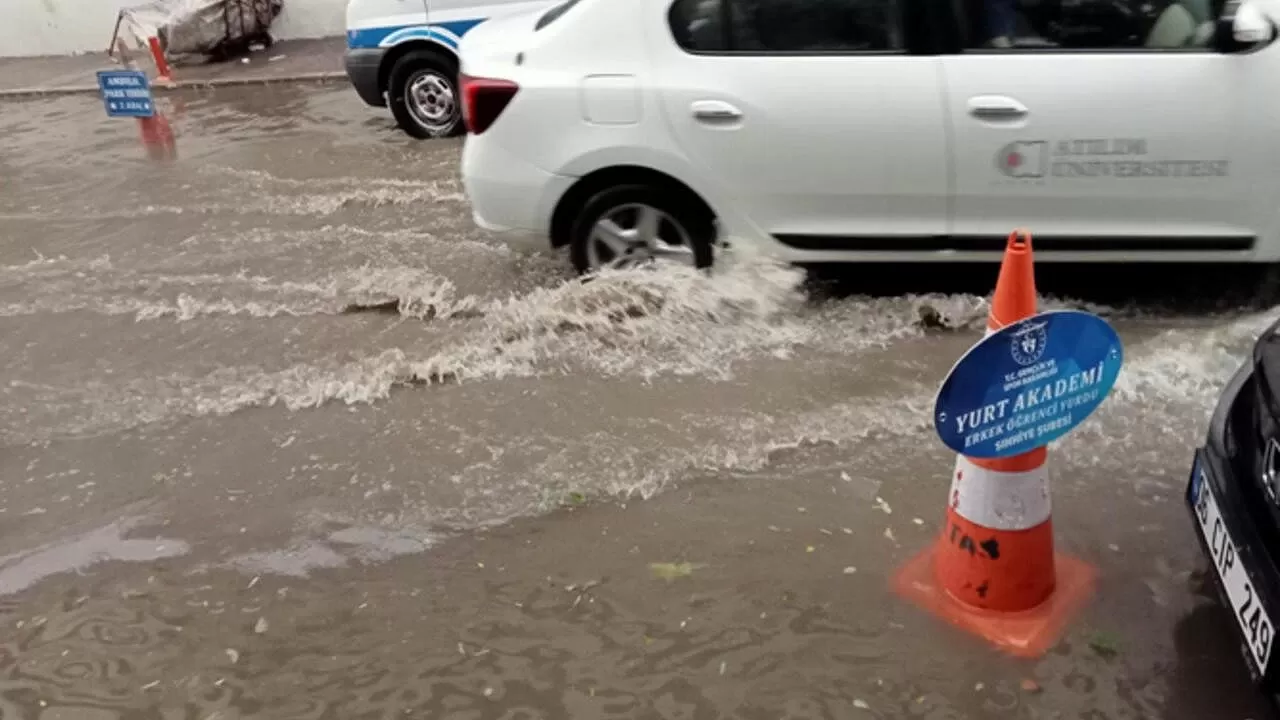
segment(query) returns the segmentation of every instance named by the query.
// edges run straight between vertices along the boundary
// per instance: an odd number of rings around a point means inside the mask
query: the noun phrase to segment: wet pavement
[[[197,56],[175,59],[171,65],[172,81],[169,85],[157,85],[155,89],[245,84],[257,84],[304,80],[341,82],[346,80],[342,62],[346,39],[341,36],[330,38],[277,41],[270,47],[225,61],[211,61]],[[23,57],[0,57],[0,98],[63,94],[98,93],[96,71],[121,68],[120,63],[102,52],[71,55]],[[138,68],[144,69],[154,81],[157,75],[153,61],[145,51],[134,51],[130,56]]]
[[[713,278],[645,270],[584,284],[571,281],[564,258],[516,254],[474,230],[457,174],[458,142],[411,142],[346,89],[282,85],[162,99],[179,135],[176,162],[148,162],[132,121],[107,121],[95,97],[62,97],[0,106],[0,719],[458,718],[1032,718],[1222,720],[1265,717],[1221,610],[1201,585],[1202,561],[1180,493],[1215,394],[1275,312],[1166,312],[1139,305],[1095,306],[1125,337],[1127,362],[1116,390],[1095,418],[1051,450],[1058,545],[1100,569],[1099,594],[1046,658],[1014,661],[922,614],[887,591],[887,576],[931,541],[942,515],[951,459],[930,428],[931,397],[947,367],[980,335],[987,306],[980,295],[822,297],[806,290],[802,273],[744,255],[728,258]],[[926,309],[940,311],[943,328],[921,327]]]

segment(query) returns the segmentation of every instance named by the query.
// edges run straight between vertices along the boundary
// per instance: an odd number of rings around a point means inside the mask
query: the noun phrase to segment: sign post
[[[97,83],[107,116],[111,118],[137,118],[141,139],[151,158],[158,161],[176,159],[176,142],[172,128],[166,117],[156,106],[149,81],[145,72],[134,67],[125,44],[121,39],[118,48],[124,69],[97,71]]]

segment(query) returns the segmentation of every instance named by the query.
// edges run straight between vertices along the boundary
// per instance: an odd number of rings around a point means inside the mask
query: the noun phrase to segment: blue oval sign
[[[995,332],[973,346],[952,368],[939,390],[935,403],[935,424],[942,441],[951,449],[973,458],[997,458],[1017,455],[1043,446],[1067,434],[1091,415],[1107,396],[1118,378],[1123,356],[1121,341],[1112,327],[1101,317],[1078,311],[1054,311],[1036,315]]]

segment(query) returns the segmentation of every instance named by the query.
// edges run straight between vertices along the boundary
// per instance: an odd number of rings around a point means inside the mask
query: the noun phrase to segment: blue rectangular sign
[[[139,70],[110,70],[97,72],[98,84],[108,117],[127,117],[146,118],[153,117],[155,113],[154,103],[146,74]]]

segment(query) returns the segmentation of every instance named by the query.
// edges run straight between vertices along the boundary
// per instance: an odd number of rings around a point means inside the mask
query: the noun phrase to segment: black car
[[[1227,385],[1212,416],[1206,444],[1196,451],[1186,497],[1198,535],[1212,566],[1211,578],[1225,605],[1234,615],[1242,652],[1254,676],[1273,699],[1280,695],[1280,661],[1276,661],[1276,623],[1280,618],[1280,501],[1280,388],[1280,321],[1268,328],[1257,341],[1252,354]]]

